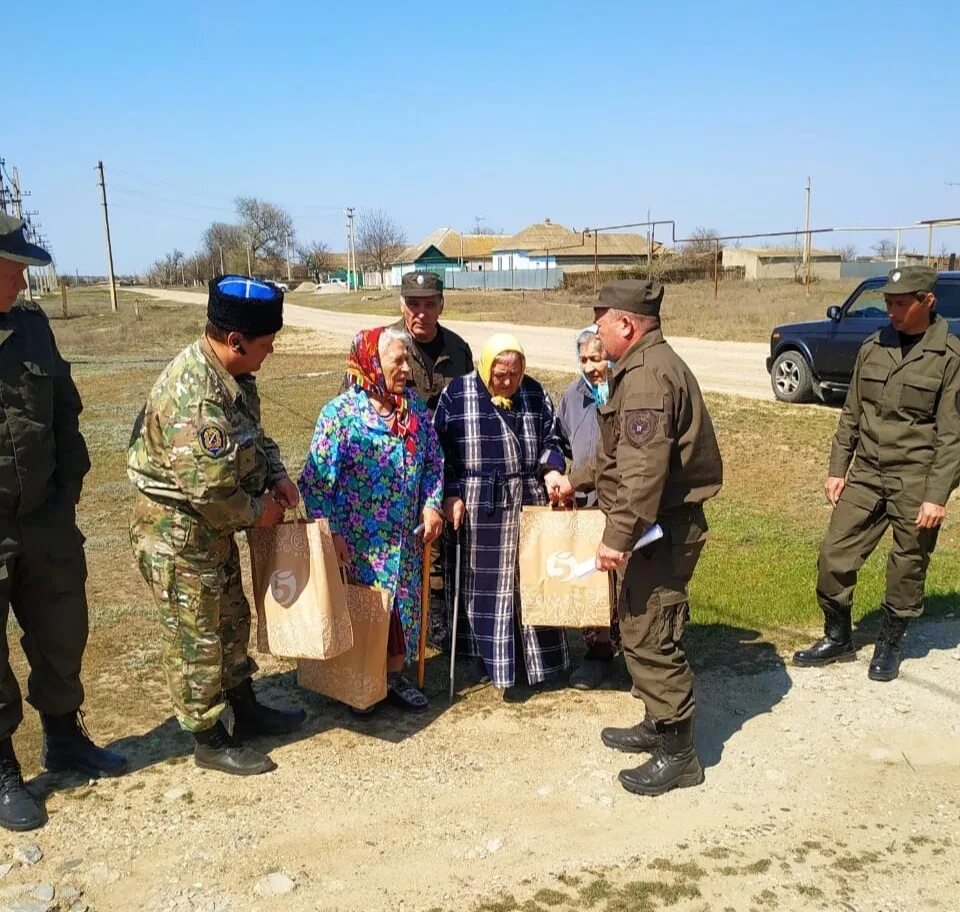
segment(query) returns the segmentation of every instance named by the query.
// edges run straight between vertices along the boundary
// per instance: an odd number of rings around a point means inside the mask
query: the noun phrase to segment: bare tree
[[[294,243],[295,235],[292,217],[282,207],[258,198],[238,197],[235,202],[244,242],[249,249],[255,265],[256,258],[261,255],[280,258],[284,257],[287,243]]]
[[[246,271],[246,247],[243,229],[239,225],[222,222],[214,222],[207,228],[202,237],[201,243],[206,255],[216,263],[217,272],[220,272],[221,254],[224,272],[242,273]]]
[[[855,246],[851,244],[847,244],[840,247],[839,251],[842,262],[850,262],[854,260],[858,254]]]
[[[871,248],[879,259],[890,259],[895,256],[896,248],[895,242],[889,238],[880,238]]]
[[[297,257],[317,283],[322,282],[322,276],[332,271],[333,262],[329,246],[323,242],[315,240],[297,247]]]
[[[691,234],[691,240],[687,241],[683,252],[696,254],[711,253],[717,249],[717,242],[718,232],[714,229],[709,229],[698,225]],[[721,242],[720,245],[721,250],[723,246]]]
[[[362,211],[357,217],[356,240],[357,250],[361,260],[375,267],[381,273],[381,283],[385,283],[385,271],[395,261],[406,244],[406,234],[388,214],[379,209]]]

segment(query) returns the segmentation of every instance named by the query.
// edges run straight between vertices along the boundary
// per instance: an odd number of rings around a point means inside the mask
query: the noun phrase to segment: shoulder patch
[[[642,448],[656,436],[660,426],[661,413],[654,409],[636,409],[625,411],[623,418],[623,432],[628,442],[636,448]]]
[[[226,435],[223,429],[216,425],[210,424],[204,426],[200,431],[198,437],[201,448],[206,454],[216,458],[223,454],[227,447]]]

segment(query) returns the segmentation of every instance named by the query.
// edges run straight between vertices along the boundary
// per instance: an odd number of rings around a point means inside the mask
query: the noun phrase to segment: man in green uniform
[[[434,272],[408,272],[401,277],[401,318],[393,328],[406,331],[414,341],[409,351],[412,374],[408,386],[416,389],[432,414],[443,391],[452,379],[469,374],[474,368],[472,351],[465,339],[438,323],[444,307],[443,280]],[[446,590],[444,582],[444,565],[452,566],[455,559],[455,533],[451,528],[441,539],[440,546],[434,548],[430,578],[431,604],[429,638],[434,645],[442,646],[448,639],[452,613],[447,607]]]
[[[177,355],[161,374],[150,393],[132,439],[128,457],[128,475],[138,489],[130,535],[141,573],[151,587],[161,614],[163,663],[178,722],[196,738],[195,761],[198,766],[239,775],[259,774],[276,768],[268,756],[244,744],[241,737],[289,732],[303,723],[304,712],[266,708],[255,699],[250,677],[257,668],[248,654],[250,608],[242,588],[240,563],[234,533],[242,529],[275,525],[300,500],[297,488],[288,477],[276,445],[261,429],[259,399],[253,375],[273,348],[273,338],[282,325],[283,294],[275,286],[240,276],[227,276],[210,282],[207,325],[204,335]],[[229,702],[235,721],[230,734],[220,717]]]
[[[618,777],[626,789],[642,795],[659,795],[673,788],[698,785],[704,777],[693,743],[693,677],[681,639],[689,616],[688,586],[708,533],[702,503],[719,492],[722,482],[722,462],[714,430],[695,377],[662,337],[659,316],[664,287],[653,281],[623,280],[604,284],[594,308],[599,337],[615,366],[609,376],[609,401],[598,409],[600,440],[595,460],[570,474],[555,494],[569,500],[574,490],[595,489],[607,524],[597,551],[597,568],[619,573],[618,611],[625,658],[634,685],[646,706],[645,719],[630,728],[605,728],[600,735],[606,745],[625,752],[650,752],[653,757],[637,768],[622,771]],[[663,528],[663,539],[635,553],[634,546],[656,522]]]
[[[438,325],[444,306],[443,281],[437,274],[430,272],[410,272],[401,277],[401,319],[395,324],[395,328],[407,331],[414,341],[411,357],[412,377],[408,385],[415,388],[432,413],[435,409],[440,395],[451,380],[471,372],[474,368],[472,351],[464,339],[447,328]]]
[[[23,632],[21,643],[29,663],[28,700],[40,712],[43,729],[42,764],[49,770],[75,769],[90,777],[121,773],[127,764],[121,755],[95,747],[87,735],[78,715],[85,694],[80,680],[81,662],[88,635],[88,614],[84,587],[86,568],[82,536],[76,525],[76,508],[90,463],[77,418],[83,408],[68,365],[60,356],[46,316],[37,305],[14,302],[26,287],[24,267],[51,263],[48,253],[25,239],[23,222],[0,212],[0,620],[4,629],[0,644],[0,827],[24,831],[43,825],[46,813],[25,788],[11,738],[23,717],[20,689],[10,667],[6,630],[11,607]]]
[[[890,271],[883,292],[891,323],[867,339],[859,351],[851,383],[833,443],[825,492],[834,509],[819,555],[817,597],[825,617],[824,638],[794,655],[794,665],[820,666],[857,657],[852,637],[851,609],[858,572],[889,526],[894,530],[888,561],[882,623],[867,676],[874,681],[890,681],[898,677],[901,642],[910,619],[922,615],[925,577],[950,495],[960,482],[960,341],[935,313],[936,270],[925,266],[908,266]]]

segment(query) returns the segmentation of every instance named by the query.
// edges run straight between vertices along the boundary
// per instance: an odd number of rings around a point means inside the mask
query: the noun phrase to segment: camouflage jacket
[[[72,504],[79,500],[83,479],[90,467],[86,444],[79,430],[79,415],[82,410],[81,399],[71,377],[70,366],[60,355],[46,316],[35,304],[18,304],[8,313],[0,314],[0,510],[26,514],[46,503],[56,493]]]
[[[204,337],[176,355],[157,380],[134,430],[127,461],[128,477],[146,497],[197,517],[217,532],[228,533],[256,524],[261,512],[258,497],[287,474],[274,441],[265,435],[260,424],[260,403],[253,375],[234,377],[227,372]]]

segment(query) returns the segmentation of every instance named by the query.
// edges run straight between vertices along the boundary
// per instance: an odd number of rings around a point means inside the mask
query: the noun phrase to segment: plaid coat
[[[472,633],[471,649],[481,657],[495,687],[511,687],[516,681],[515,642],[519,630],[528,682],[534,684],[566,669],[570,662],[563,629],[522,626],[517,560],[521,504],[545,505],[548,501],[540,476],[549,469],[565,470],[558,422],[550,398],[539,383],[525,375],[508,411],[496,407],[476,371],[453,380],[440,396],[433,422],[445,454],[444,496],[459,496],[465,501],[466,517],[461,530],[460,599]]]

